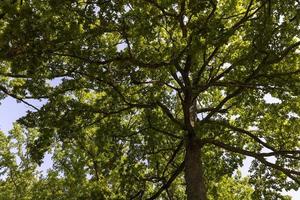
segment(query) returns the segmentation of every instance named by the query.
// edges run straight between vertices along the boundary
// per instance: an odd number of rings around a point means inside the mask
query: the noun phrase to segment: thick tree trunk
[[[195,137],[191,137],[193,138],[189,138],[186,144],[185,166],[185,177],[187,188],[186,190],[187,194],[187,199],[190,200],[207,200],[206,193],[206,189],[204,181],[202,164],[201,159],[201,146],[195,142]]]
[[[184,100],[182,104],[184,116],[184,123],[186,127],[186,144],[185,167],[185,171],[186,191],[188,200],[207,200],[206,191],[203,174],[203,169],[201,159],[201,150],[202,146],[197,139],[195,131],[195,127],[197,120],[197,111],[196,113],[197,104],[195,96],[193,94],[193,88],[192,83],[189,77],[189,71],[191,67],[192,63],[192,56],[188,55],[186,61],[184,69],[182,75],[185,86],[184,91]]]

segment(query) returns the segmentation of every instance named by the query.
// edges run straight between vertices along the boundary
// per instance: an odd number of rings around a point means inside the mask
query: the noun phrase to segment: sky
[[[9,97],[8,97],[1,101],[0,110],[0,130],[6,133],[13,128],[13,123],[18,119],[26,114],[28,110],[32,110],[31,108],[23,103],[17,103],[13,98]],[[39,166],[38,170],[42,172],[43,175],[45,175],[48,169],[52,166],[51,155],[47,154],[46,154],[44,158],[44,163],[40,166]],[[39,107],[44,103],[37,101],[31,101],[29,102],[38,107]]]
[[[17,103],[13,98],[9,97],[7,97],[7,98],[1,101],[0,110],[0,130],[5,132],[6,134],[10,130],[11,130],[15,121],[26,114],[27,111],[32,109],[30,107],[22,103]],[[40,166],[38,170],[42,172],[43,175],[46,175],[47,171],[47,169],[51,168],[53,162],[51,160],[51,155],[47,154],[44,159],[44,163]],[[244,162],[244,166],[241,170],[243,176],[246,176],[251,163],[252,158],[247,158]],[[270,94],[266,94],[264,98],[266,102],[271,103],[280,103],[280,100],[272,97]],[[286,192],[283,193],[291,195],[293,200],[299,200],[300,194],[300,190],[296,191],[292,191]],[[31,101],[35,106],[40,107],[43,103],[44,102],[35,101]]]

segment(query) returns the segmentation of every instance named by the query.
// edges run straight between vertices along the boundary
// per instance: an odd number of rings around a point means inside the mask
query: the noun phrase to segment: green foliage
[[[235,176],[234,178],[226,176],[225,176],[221,178],[221,179],[218,183],[212,184],[212,186],[211,191],[209,195],[209,199],[216,200],[220,199],[225,200],[233,200],[231,199],[240,200],[252,200],[251,195],[254,191],[253,189],[248,182],[248,178],[242,178],[239,176]]]
[[[299,144],[300,89],[299,46],[299,2],[292,0],[283,1],[275,0],[207,0],[201,1],[191,0],[173,1],[169,0],[55,1],[14,1],[0,1],[0,99],[9,96],[32,107],[7,136],[1,132],[0,139],[1,187],[0,198],[13,199],[152,199],[159,197],[163,199],[185,199],[191,197],[185,185],[193,184],[187,175],[188,146],[195,143],[199,151],[200,161],[191,165],[203,168],[203,179],[196,179],[206,185],[208,199],[288,199],[279,192],[299,188]],[[40,165],[46,152],[51,152],[54,167],[44,176],[37,173],[36,162]],[[247,155],[254,158],[248,179],[232,175],[241,167]],[[27,99],[44,100],[45,104],[40,109],[30,104]],[[271,103],[265,100],[267,94],[279,99],[279,103]]]

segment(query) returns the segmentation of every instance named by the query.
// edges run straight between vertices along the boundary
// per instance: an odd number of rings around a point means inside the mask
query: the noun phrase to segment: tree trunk
[[[201,147],[200,145],[196,143],[195,136],[190,138],[189,138],[186,144],[185,166],[185,178],[187,187],[186,189],[187,195],[187,199],[190,200],[207,200],[206,193],[206,189],[204,181],[202,164],[201,159]]]

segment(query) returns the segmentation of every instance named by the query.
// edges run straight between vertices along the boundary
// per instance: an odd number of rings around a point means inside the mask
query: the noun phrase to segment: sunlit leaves
[[[299,150],[299,51],[299,10],[295,1],[222,0],[188,1],[153,0],[137,1],[33,1],[2,2],[0,11],[6,11],[0,21],[0,52],[1,64],[0,74],[1,94],[11,96],[19,100],[43,99],[45,103],[41,108],[30,112],[18,122],[23,126],[16,126],[9,136],[19,141],[13,144],[6,135],[1,136],[1,146],[6,148],[3,154],[5,163],[19,173],[15,157],[27,156],[40,163],[45,152],[53,152],[54,167],[46,176],[38,180],[32,179],[34,187],[30,189],[35,198],[92,199],[97,196],[103,199],[147,199],[163,188],[161,199],[186,198],[184,177],[181,173],[169,184],[170,178],[184,160],[186,146],[191,138],[195,138],[201,147],[205,178],[210,198],[219,199],[253,199],[274,197],[283,198],[278,192],[281,188],[296,189],[297,185],[288,179],[288,175],[281,167],[295,170],[299,169],[298,159],[282,152]],[[250,180],[232,176],[242,164],[246,155],[254,157]],[[10,148],[18,149],[17,155],[11,154]],[[7,192],[13,186],[8,180]],[[264,157],[266,151],[275,155]],[[46,191],[39,193],[38,186]],[[273,162],[277,167],[272,167]]]

